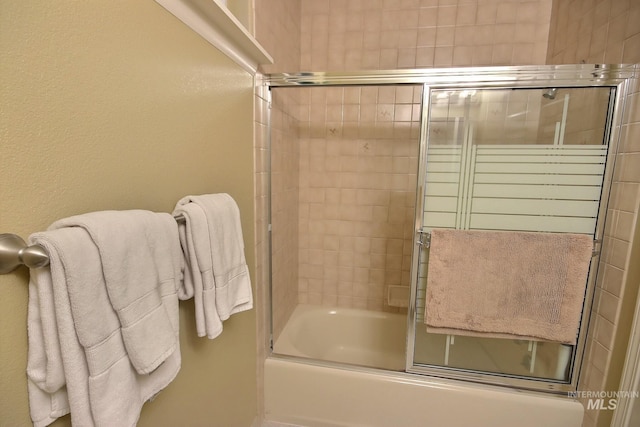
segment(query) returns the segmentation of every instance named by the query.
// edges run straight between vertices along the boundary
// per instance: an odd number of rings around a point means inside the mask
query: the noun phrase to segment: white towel
[[[250,279],[245,257],[242,231],[238,206],[229,194],[216,194],[184,197],[177,204],[173,214],[177,215],[182,214],[185,218],[185,223],[179,225],[179,233],[187,267],[185,273],[184,287],[180,293],[180,299],[194,298],[196,315],[197,336],[217,337],[222,331],[222,322],[232,314],[251,309],[253,302]]]
[[[59,417],[68,414],[70,410],[69,406],[63,362],[60,345],[52,285],[50,272],[45,269],[33,269],[30,275],[28,305],[28,327],[27,384],[30,407],[30,414],[35,427],[47,426]]]
[[[181,280],[182,258],[179,242],[177,224],[171,215],[141,210],[124,211],[100,211],[66,218],[53,223],[49,229],[68,227],[81,227],[86,230],[97,247],[108,294],[108,299],[116,311],[128,356],[138,373],[145,374],[152,372],[176,350],[178,342],[173,330],[168,307],[163,302],[163,297],[171,293],[175,296]]]
[[[35,426],[46,426],[65,413],[71,412],[72,424],[80,426],[133,426],[137,423],[142,405],[169,384],[180,369],[180,346],[151,374],[139,375],[131,364],[124,345],[118,319],[110,304],[100,266],[100,255],[91,238],[83,229],[72,227],[37,233],[30,237],[29,244],[41,244],[51,258],[48,268],[31,269],[30,295],[29,318],[29,356],[27,369],[31,416]],[[46,359],[41,355],[49,348],[59,348],[62,361],[60,365],[55,351]],[[168,304],[177,316],[177,300],[175,293]],[[51,378],[52,387],[42,387],[42,378]],[[177,338],[178,330],[177,317],[171,327]],[[64,407],[66,393],[68,393],[68,406]],[[63,387],[53,391],[61,382]]]

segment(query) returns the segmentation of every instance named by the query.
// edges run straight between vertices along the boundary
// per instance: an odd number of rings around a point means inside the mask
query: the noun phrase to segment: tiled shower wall
[[[566,89],[560,88],[555,99],[547,99],[542,96],[546,89],[518,90],[466,90],[455,92],[447,90],[437,91],[431,100],[430,113],[430,144],[462,144],[464,122],[473,124],[473,141],[480,144],[553,144],[556,132],[560,133],[566,94],[568,95],[566,124],[562,143],[568,145],[591,144],[602,144],[609,103],[610,88],[578,88]],[[457,121],[458,133],[454,135]]]
[[[409,269],[412,246],[418,147],[418,119],[417,90],[410,101],[406,94],[407,88],[371,88],[328,88],[306,89],[300,100],[301,115],[300,178],[300,302],[393,311],[399,308],[389,306],[387,298],[389,286],[409,287]],[[552,0],[521,1],[517,0],[301,0],[301,69],[313,71],[347,71],[428,67],[541,64],[545,61]],[[405,146],[399,158],[389,154]],[[376,202],[370,202],[374,192],[378,192]]]
[[[290,89],[271,92],[271,132],[270,136],[271,156],[271,207],[272,247],[271,278],[272,282],[271,299],[274,307],[279,308],[272,313],[274,338],[276,338],[298,302],[298,291],[299,279],[298,275],[299,253],[297,249],[299,237],[298,225],[299,197],[299,171],[298,164],[301,151],[296,118],[293,114],[299,93]]]
[[[613,182],[599,269],[599,274],[582,374],[579,386],[579,390],[618,390],[618,374],[628,338],[628,324],[621,324],[623,299],[635,299],[638,283],[629,281],[627,272],[630,264],[631,245],[637,232],[638,212],[640,201],[640,94],[636,79],[634,91],[630,97],[621,132],[622,142],[616,160],[616,171]],[[592,63],[640,63],[640,2],[627,0],[585,1],[572,0],[568,1],[554,1],[551,19],[547,60],[549,64]],[[584,426],[609,426],[612,415],[612,411],[586,410]]]
[[[256,2],[256,37],[275,58],[275,65],[263,68],[263,72],[309,70],[313,71],[458,66],[595,63],[640,63],[640,4],[634,0],[569,0],[563,1],[487,0],[261,0]],[[640,115],[640,92],[632,95],[632,108],[627,114],[623,134],[626,142],[621,146],[600,270],[601,274],[594,307],[581,389],[601,390],[610,378],[613,338],[618,326],[622,295],[628,290],[626,268],[629,262],[629,245],[635,232],[640,196]],[[266,135],[259,115],[266,114],[266,105],[259,94],[256,106],[256,177],[257,207],[265,218],[266,195],[260,175],[265,173],[264,156]],[[268,280],[267,257],[262,249],[262,267],[258,266],[260,290],[265,291]],[[297,283],[283,284],[283,293],[297,294]],[[596,425],[597,412],[587,412],[586,426]],[[265,250],[266,231],[256,241]],[[598,424],[604,425],[611,414],[601,414]],[[286,313],[293,307],[277,307]]]
[[[640,3],[635,0],[566,0],[562,1],[554,0],[549,31],[549,41],[546,64],[571,64],[588,63],[615,64],[624,63],[629,64],[638,63],[640,54]]]
[[[418,161],[421,85],[402,86],[324,87],[294,89],[301,93],[300,130],[299,235],[300,239],[299,302],[305,303],[389,311],[396,311],[408,303]],[[387,304],[388,286],[403,286],[407,299],[392,307]]]
[[[286,97],[275,98],[270,106],[270,94],[259,75],[256,80],[254,137],[255,165],[256,234],[257,286],[256,306],[257,330],[257,379],[259,420],[264,417],[264,362],[271,332],[270,286],[270,251],[268,225],[270,220],[269,209],[269,153],[270,149],[268,119],[270,114],[274,118],[278,131],[277,143],[273,145],[274,156],[282,160],[276,162],[276,172],[288,177],[293,182],[297,182],[298,164],[290,160],[297,140],[297,126],[293,125],[290,112],[296,111],[295,92]],[[260,0],[254,2],[255,14],[255,37],[274,59],[274,64],[264,66],[258,71],[265,73],[298,70],[300,63],[300,0]],[[277,334],[297,303],[297,269],[291,269],[291,273],[285,273],[280,265],[273,270],[280,270],[278,288],[274,287],[273,297],[275,306],[274,333]],[[297,191],[285,186],[273,189],[282,195],[276,200],[284,204],[274,207],[277,211],[285,214],[285,218],[277,217],[272,220],[286,226],[286,220],[297,217]],[[282,247],[281,252],[287,260],[287,253],[297,264],[297,221],[291,221],[284,233],[288,244]]]
[[[545,63],[552,0],[302,0],[301,70],[346,71],[369,69],[386,69],[464,66],[544,64]]]
[[[542,102],[539,132],[541,138],[553,141],[556,130],[556,125],[562,116],[565,102],[565,96],[569,95],[567,107],[567,118],[563,144],[601,144],[603,140],[609,103],[610,88],[573,88],[569,90],[559,88],[554,100],[539,98]]]
[[[271,298],[276,309],[273,313],[273,331],[276,338],[298,301],[298,278],[297,273],[298,257],[298,128],[295,118],[299,94],[295,91],[283,92],[272,97],[259,79],[256,90],[256,208],[259,221],[257,244],[258,273],[260,282],[261,300],[268,304]],[[264,65],[259,70],[263,73],[289,72],[299,70],[300,60],[300,0],[261,0],[255,2],[255,14],[256,38],[274,59],[274,64]],[[270,219],[275,237],[272,268],[270,272],[269,235],[267,228]],[[260,317],[263,325],[270,325],[269,310],[264,310]],[[271,205],[272,218],[269,217],[269,171],[271,175]],[[272,123],[272,132],[269,136],[268,119],[270,114]],[[274,284],[270,296],[268,287],[271,280]],[[265,331],[264,340],[268,339],[269,331]],[[263,310],[265,304],[258,304]],[[271,165],[269,154],[271,149]]]

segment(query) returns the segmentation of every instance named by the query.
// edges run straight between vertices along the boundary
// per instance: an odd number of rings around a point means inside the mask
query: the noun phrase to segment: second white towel
[[[179,295],[180,299],[195,298],[196,326],[198,336],[206,336],[212,339],[222,333],[222,321],[228,319],[232,314],[251,309],[253,302],[250,279],[244,253],[244,247],[239,208],[230,194],[221,194],[187,196],[178,201],[173,214],[185,216],[185,223],[179,225],[179,233],[187,268],[185,270],[184,284]]]

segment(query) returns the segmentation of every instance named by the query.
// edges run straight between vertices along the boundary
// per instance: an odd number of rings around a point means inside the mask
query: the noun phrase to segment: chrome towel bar
[[[29,268],[40,268],[49,264],[49,256],[41,245],[27,245],[25,241],[17,235],[8,233],[0,234],[0,274],[5,274],[9,273],[21,265],[25,265]],[[174,217],[179,224],[185,221],[184,215],[180,214]]]

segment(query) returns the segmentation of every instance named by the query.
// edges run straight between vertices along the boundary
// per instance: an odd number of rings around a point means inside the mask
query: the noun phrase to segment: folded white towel
[[[179,292],[179,299],[184,300],[194,298],[196,329],[197,335],[201,337],[206,336],[211,339],[217,337],[223,330],[222,322],[218,314],[215,303],[215,286],[213,274],[209,233],[207,219],[201,208],[194,204],[189,204],[179,209],[185,219],[184,225],[179,224],[179,234],[185,256],[185,270],[183,286]]]
[[[35,426],[46,426],[70,409],[73,426],[133,426],[137,423],[142,405],[169,384],[180,369],[179,345],[162,365],[146,376],[138,374],[131,364],[124,345],[118,318],[110,303],[100,266],[100,255],[90,236],[81,228],[71,227],[33,234],[29,243],[42,245],[50,257],[49,267],[31,270],[31,288],[38,297],[38,304],[30,304],[29,317],[29,358],[28,363],[30,410]],[[52,357],[49,364],[43,364],[44,357],[35,357],[44,346],[49,343],[48,347],[59,348],[63,367]],[[167,301],[176,321],[170,326],[177,339],[177,300],[174,290],[173,303]],[[44,388],[39,378],[58,378],[62,373],[64,381],[56,380],[54,387]],[[65,401],[64,392],[68,393],[68,407],[61,406]],[[52,391],[61,382],[65,387]]]
[[[28,327],[27,386],[30,405],[30,414],[35,427],[47,426],[59,417],[68,414],[70,410],[69,406],[63,362],[58,331],[51,278],[51,274],[42,270],[31,270],[29,285],[28,316]]]
[[[179,225],[179,233],[187,267],[185,273],[184,287],[180,293],[180,299],[194,298],[196,314],[197,335],[214,338],[222,332],[222,322],[232,314],[251,309],[253,302],[250,279],[245,257],[242,231],[238,206],[229,194],[216,194],[185,197],[178,202],[173,214],[177,215],[182,214],[185,218],[185,223]]]
[[[150,373],[172,354],[178,345],[170,317],[169,308],[163,305],[163,297],[171,293],[175,296],[181,280],[182,258],[179,242],[177,224],[171,215],[141,210],[124,211],[100,211],[66,218],[53,223],[49,229],[69,227],[80,227],[86,230],[97,248],[108,295],[104,296],[116,311],[127,353],[137,372],[141,374]]]

